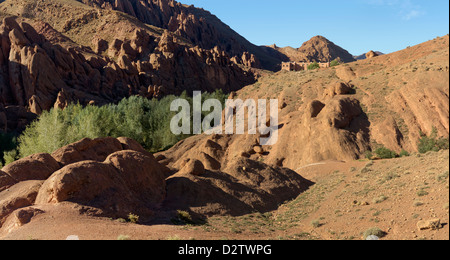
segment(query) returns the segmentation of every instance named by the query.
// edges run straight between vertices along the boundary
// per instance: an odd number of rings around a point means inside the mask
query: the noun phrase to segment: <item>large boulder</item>
[[[155,159],[144,154],[134,151],[122,151],[111,154],[104,162],[92,161],[86,161],[78,162],[68,165],[56,172],[48,179],[44,183],[40,190],[36,200],[36,204],[53,204],[67,201],[96,208],[102,213],[114,217],[124,217],[131,213],[144,217],[152,215],[152,209],[158,207],[160,202],[165,198],[165,183],[163,171]]]
[[[112,165],[120,172],[120,178],[124,181],[126,186],[141,200],[154,205],[161,203],[165,197],[165,180],[164,167],[159,164],[154,157],[137,151],[126,150],[111,154],[105,161],[105,163]]]
[[[79,141],[61,148],[52,153],[52,156],[59,162],[63,165],[67,165],[78,162],[83,161],[90,160],[99,162],[103,162],[109,155],[115,152],[123,150],[122,145],[118,139],[107,137],[109,138],[99,138],[95,139],[85,138]]]
[[[40,154],[35,154],[19,160],[9,164],[1,170],[11,177],[15,182],[19,182],[29,180],[44,180],[48,178],[52,173],[60,169],[60,165],[50,154],[42,153]]]
[[[18,182],[16,182],[16,181],[7,174],[4,172],[0,170],[0,192],[8,188]]]
[[[14,211],[20,208],[27,207],[33,205],[39,190],[43,182],[44,181],[25,181],[17,184],[4,191],[0,192],[0,227],[2,226],[7,216]]]

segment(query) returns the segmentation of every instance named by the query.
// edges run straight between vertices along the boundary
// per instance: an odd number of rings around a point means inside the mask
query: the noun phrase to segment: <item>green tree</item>
[[[190,135],[174,135],[170,128],[170,121],[176,113],[170,111],[170,106],[173,100],[180,98],[175,96],[167,96],[159,100],[134,96],[123,100],[116,104],[105,105],[101,107],[89,106],[84,107],[79,104],[71,104],[63,110],[55,109],[42,113],[38,120],[30,124],[19,138],[19,153],[21,158],[36,153],[51,153],[61,147],[84,138],[115,137],[129,137],[140,143],[143,147],[151,152],[161,151],[169,148]],[[202,100],[213,98],[220,99],[223,105],[228,96],[220,90],[210,94],[202,94]],[[189,101],[192,108],[192,98],[185,93],[180,96]],[[204,115],[209,114],[204,111]]]
[[[340,65],[341,63],[338,59],[334,59],[336,60],[331,61],[330,66],[332,67]]]
[[[311,63],[310,66],[309,64],[307,68],[309,69],[307,70],[312,70],[320,68],[320,65],[316,62]]]

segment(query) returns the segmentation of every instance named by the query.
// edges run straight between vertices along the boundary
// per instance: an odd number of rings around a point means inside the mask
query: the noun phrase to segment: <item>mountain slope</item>
[[[291,61],[304,62],[329,62],[339,58],[342,62],[351,62],[356,61],[350,53],[344,49],[336,45],[332,42],[322,36],[315,36],[306,42],[298,49],[291,47],[287,47],[281,48],[274,46],[271,47],[287,56]]]
[[[275,166],[281,166],[296,170],[306,165],[329,160],[348,161],[364,158],[367,151],[374,151],[378,148],[385,147],[399,153],[403,150],[410,152],[418,152],[417,144],[422,133],[430,135],[435,127],[439,136],[449,138],[449,94],[448,81],[449,37],[445,36],[395,53],[315,71],[287,72],[283,71],[260,78],[257,83],[246,87],[237,92],[236,99],[277,99],[280,104],[278,142],[272,146],[263,147],[263,152],[256,152],[253,147],[259,146],[259,135],[237,135],[218,138],[205,135],[187,139],[163,153],[169,165],[176,168],[188,158],[202,159],[203,146],[194,144],[201,144],[212,138],[220,141],[221,153],[214,157],[216,161],[224,165],[241,157],[248,157]]]
[[[205,49],[212,49],[217,46],[220,49],[226,52],[229,56],[241,58],[246,53],[254,55],[257,60],[254,67],[262,68],[270,70],[276,70],[281,62],[280,58],[281,54],[274,54],[266,51],[264,47],[257,46],[251,43],[209,12],[205,10],[191,6],[184,5],[173,0],[144,1],[132,0],[78,0],[81,2],[104,9],[117,10],[128,14],[147,24],[166,29],[187,40],[194,45],[198,46]]]
[[[0,18],[5,17],[0,28],[1,41],[0,70],[0,108],[2,121],[9,121],[8,125],[1,121],[2,128],[12,130],[22,129],[31,117],[26,111],[38,114],[53,107],[65,107],[68,103],[95,104],[100,105],[117,102],[123,98],[132,95],[139,95],[151,98],[171,94],[180,94],[184,91],[202,90],[210,92],[220,88],[226,92],[237,90],[254,82],[254,75],[233,62],[226,53],[216,48],[206,50],[194,45],[164,29],[144,24],[135,18],[120,12],[95,8],[73,0],[55,1],[33,1],[29,0],[11,1],[7,0],[0,4]],[[9,16],[19,14],[18,19]]]

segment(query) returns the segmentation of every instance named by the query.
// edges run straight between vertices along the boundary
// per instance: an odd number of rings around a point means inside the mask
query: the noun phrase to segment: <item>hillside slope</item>
[[[74,0],[56,1],[39,1],[19,0],[0,3],[0,16],[4,18],[1,26],[0,87],[0,119],[9,123],[1,122],[3,130],[21,130],[32,117],[30,113],[37,114],[54,107],[65,107],[68,103],[95,104],[100,105],[117,102],[123,98],[132,95],[140,95],[150,98],[173,94],[179,95],[184,91],[200,90],[211,92],[219,88],[227,92],[239,89],[254,82],[254,74],[233,62],[227,54],[217,48],[203,49],[166,30],[145,24],[135,18],[120,12],[91,7]]]
[[[179,36],[185,39],[194,45],[204,49],[212,49],[216,47],[226,52],[229,56],[246,61],[244,57],[250,55],[255,61],[248,65],[257,68],[262,68],[270,70],[277,70],[281,61],[282,55],[266,51],[264,47],[256,46],[237,33],[231,28],[214,15],[203,9],[185,5],[173,0],[144,1],[132,0],[78,0],[81,2],[104,9],[117,10],[128,14],[147,24],[168,30],[174,34]]]
[[[439,136],[449,138],[449,76],[448,71],[449,37],[445,36],[398,52],[361,61],[341,65],[336,67],[311,71],[291,72],[280,72],[261,77],[258,82],[239,91],[235,97],[243,100],[250,99],[279,99],[279,135],[278,142],[272,146],[263,147],[263,152],[255,153],[253,148],[259,145],[259,135],[246,135],[223,136],[219,142],[222,151],[214,158],[223,165],[245,155],[272,165],[282,166],[295,170],[302,166],[327,160],[350,161],[365,157],[366,152],[385,147],[399,153],[403,150],[414,153],[418,148],[417,143],[422,134],[430,135],[435,127]],[[210,137],[203,135],[185,140],[162,154],[168,158],[167,162],[175,168],[189,157],[198,156],[201,160],[202,144]]]

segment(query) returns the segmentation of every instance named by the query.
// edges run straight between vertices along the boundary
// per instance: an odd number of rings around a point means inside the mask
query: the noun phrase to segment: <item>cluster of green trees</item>
[[[321,68],[320,67],[319,63],[315,62],[314,62],[309,65],[308,65],[307,69],[309,70],[313,70]],[[330,67],[334,67],[339,65],[343,63],[341,62],[340,58],[338,58],[330,62]]]
[[[11,138],[1,137],[1,141],[11,140],[10,146],[1,146],[7,156],[0,157],[0,163],[6,164],[17,159],[36,153],[51,153],[61,147],[84,138],[115,137],[125,136],[136,140],[147,150],[155,152],[167,149],[189,135],[173,135],[169,126],[172,118],[178,112],[170,112],[171,101],[181,97],[189,101],[192,108],[192,98],[184,92],[180,97],[172,96],[167,96],[159,100],[134,96],[123,100],[117,104],[112,104],[99,107],[95,106],[84,106],[77,104],[70,105],[63,110],[55,109],[43,113],[37,120],[30,124],[24,132],[14,142]],[[201,95],[203,100],[212,98],[220,100],[224,104],[228,96],[220,90],[213,93],[205,93]]]

